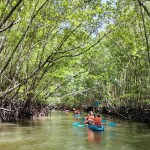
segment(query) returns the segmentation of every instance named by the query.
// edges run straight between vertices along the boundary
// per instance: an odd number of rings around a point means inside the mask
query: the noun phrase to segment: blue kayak
[[[80,114],[74,114],[73,116],[76,118],[80,117]]]
[[[88,125],[88,128],[94,131],[104,131],[104,126],[99,127],[97,126],[92,125]]]

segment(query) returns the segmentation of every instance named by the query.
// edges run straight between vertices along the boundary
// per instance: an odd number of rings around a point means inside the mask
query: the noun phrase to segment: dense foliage
[[[101,102],[105,101],[111,106],[115,106],[115,112],[118,112],[117,108],[124,106],[127,108],[131,107],[142,108],[144,105],[149,111],[150,97],[150,35],[150,2],[142,0],[82,0],[34,0],[30,1],[26,0],[1,0],[0,5],[0,108],[2,121],[9,121],[18,118],[24,118],[31,115],[35,115],[35,112],[39,112],[49,106],[64,103],[70,106],[77,105],[83,106],[92,105],[96,99]],[[8,118],[4,115],[7,114]]]

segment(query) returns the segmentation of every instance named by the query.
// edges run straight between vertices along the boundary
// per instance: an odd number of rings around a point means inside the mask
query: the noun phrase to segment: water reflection
[[[129,123],[124,121],[120,122],[123,125],[118,126],[118,120],[109,120],[109,118],[106,118],[107,122],[106,124],[111,121],[117,123],[117,127],[112,127],[105,125],[105,132],[95,132],[85,127],[73,127],[73,122],[81,120],[83,116],[79,118],[74,118],[72,113],[56,112],[52,112],[51,116],[43,118],[37,118],[34,120],[28,120],[24,121],[14,124],[4,124],[0,125],[0,150],[58,150],[78,150],[97,150],[101,149],[106,150],[123,150],[121,149],[130,150],[149,150],[150,145],[149,141],[150,137],[150,130],[140,124],[134,123]]]
[[[87,137],[88,142],[93,142],[100,143],[101,141],[101,132],[97,131],[99,132],[95,132],[87,128],[86,127]]]
[[[30,120],[25,120],[17,122],[18,126],[23,127],[29,127],[33,126],[31,127],[43,126],[46,120],[46,117],[40,117],[38,118],[34,118]]]

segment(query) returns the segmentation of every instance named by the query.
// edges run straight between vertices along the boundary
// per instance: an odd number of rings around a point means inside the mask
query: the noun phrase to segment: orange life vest
[[[99,117],[95,117],[94,120],[94,125],[97,126],[101,126],[101,118]]]

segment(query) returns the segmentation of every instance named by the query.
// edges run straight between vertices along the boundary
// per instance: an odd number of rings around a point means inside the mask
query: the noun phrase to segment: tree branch
[[[9,13],[5,18],[0,25],[0,28],[3,26],[13,13],[23,0],[19,0],[17,4],[13,7]]]
[[[138,1],[140,6],[142,6],[149,17],[150,17],[150,13],[145,5],[139,0]]]

